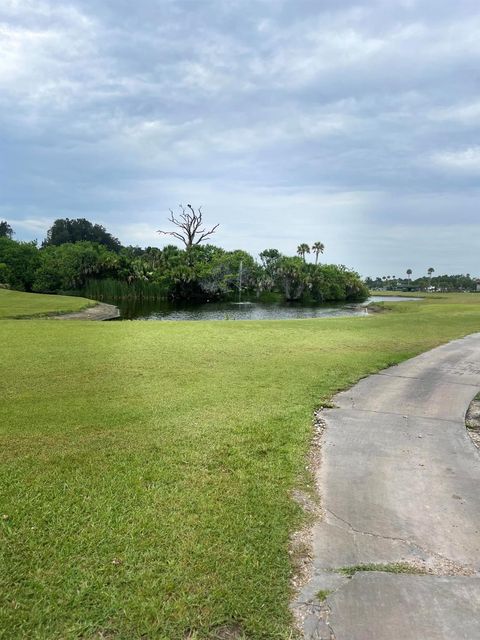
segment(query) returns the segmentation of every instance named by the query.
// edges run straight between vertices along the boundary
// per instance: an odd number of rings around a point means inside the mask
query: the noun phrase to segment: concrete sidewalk
[[[475,334],[443,346],[363,380],[334,399],[338,408],[323,412],[326,423],[319,476],[323,516],[314,531],[314,576],[299,597],[297,604],[305,616],[305,638],[321,640],[409,640],[480,639],[480,455],[467,434],[464,420],[467,407],[480,389],[480,334]],[[418,575],[397,574],[399,563],[408,563]],[[352,578],[345,576],[339,569],[354,566],[359,569]],[[362,565],[385,565],[382,571],[362,571]],[[318,596],[318,591],[329,592],[325,600]]]

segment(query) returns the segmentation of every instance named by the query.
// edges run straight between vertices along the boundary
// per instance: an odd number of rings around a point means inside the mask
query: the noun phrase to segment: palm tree
[[[304,243],[301,243],[297,248],[297,254],[301,257],[302,257],[305,262],[306,260],[306,254],[310,252],[310,248],[308,244]]]
[[[319,241],[316,241],[312,246],[312,250],[315,254],[315,263],[317,266],[318,262],[319,254],[323,254],[325,247],[323,243]]]
[[[280,262],[279,267],[279,275],[282,277],[285,291],[285,298],[288,300],[299,300],[307,283],[306,275],[301,260],[295,257],[283,257]]]
[[[428,272],[427,270],[429,277],[431,282],[432,276],[433,272],[434,274],[435,269],[432,267],[428,268]]]
[[[408,268],[410,269],[407,269],[406,273],[409,280],[411,279],[411,276],[413,272],[412,273],[412,269]]]

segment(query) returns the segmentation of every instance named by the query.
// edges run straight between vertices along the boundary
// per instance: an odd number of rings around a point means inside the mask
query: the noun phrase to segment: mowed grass
[[[68,296],[36,294],[34,293],[27,293],[4,289],[0,289],[0,319],[28,317],[75,312],[88,307],[95,305],[97,302],[85,298]]]
[[[288,536],[302,523],[302,513],[289,496],[293,487],[311,485],[305,469],[313,408],[361,377],[454,338],[480,330],[480,295],[448,296],[433,301],[388,304],[396,310],[359,318],[248,322],[129,322],[99,323],[79,321],[24,320],[0,321],[0,388],[2,555],[0,562],[0,638],[144,640],[227,637],[225,629],[238,629],[249,639],[292,638],[289,609],[291,565]]]

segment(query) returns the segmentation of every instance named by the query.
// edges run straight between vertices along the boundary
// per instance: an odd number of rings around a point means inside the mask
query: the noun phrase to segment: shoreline
[[[60,320],[80,320],[103,321],[107,321],[116,319],[120,317],[120,311],[116,306],[101,302],[100,302],[94,306],[85,308],[85,309],[75,312],[71,312],[49,316],[51,319]]]

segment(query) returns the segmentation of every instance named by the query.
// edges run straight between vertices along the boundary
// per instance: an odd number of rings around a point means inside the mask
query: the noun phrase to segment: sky
[[[324,261],[344,264],[366,276],[403,275],[408,267],[419,277],[431,266],[437,273],[480,273],[480,5],[477,0],[383,0],[356,2],[343,0],[0,0],[0,219],[9,220],[20,240],[42,239],[54,219],[83,217],[102,224],[125,244],[161,246],[171,241],[155,231],[170,228],[167,217],[181,202],[203,207],[206,224],[221,224],[212,241],[227,249],[243,248],[255,254],[271,246],[293,255],[299,243],[324,242]]]

